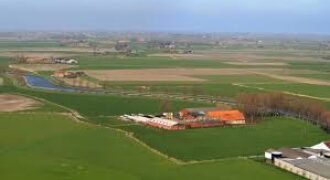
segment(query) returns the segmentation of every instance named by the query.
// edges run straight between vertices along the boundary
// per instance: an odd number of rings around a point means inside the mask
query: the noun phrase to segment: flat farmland
[[[116,116],[131,113],[159,113],[162,100],[153,98],[137,97],[120,96],[110,95],[97,95],[87,94],[65,93],[58,93],[42,91],[36,91],[24,89],[11,89],[6,91],[22,93],[40,98],[42,98],[60,105],[73,109],[77,111],[81,114],[87,117],[104,116]],[[214,106],[213,104],[196,102],[191,102],[176,100],[170,101],[172,110],[176,111],[186,107],[209,107]]]
[[[22,96],[7,94],[0,94],[0,113],[3,112],[11,112],[27,110],[38,108],[38,105],[39,107],[41,103],[30,98],[29,98]]]
[[[30,72],[47,71],[56,71],[70,68],[77,67],[74,65],[56,64],[13,64],[9,66],[14,69],[17,69]]]
[[[129,132],[133,132],[135,136],[148,144],[148,145],[157,149],[164,153],[176,158],[188,161],[197,160],[229,158],[243,156],[251,156],[262,155],[265,150],[270,148],[289,147],[296,147],[312,145],[330,137],[328,134],[317,127],[301,120],[284,117],[266,118],[264,121],[254,125],[238,127],[210,128],[173,132],[144,127],[142,126],[128,126],[122,128]]]
[[[200,78],[196,78],[196,76],[224,75],[243,75],[241,76],[259,74],[264,76],[268,76],[274,79],[286,80],[278,77],[283,77],[275,74],[306,73],[316,73],[312,71],[295,70],[291,72],[290,70],[277,68],[267,69],[263,69],[253,68],[249,69],[237,68],[184,68],[167,68],[165,69],[145,69],[109,70],[85,70],[84,72],[88,75],[96,79],[103,81],[165,81],[204,81]],[[303,77],[301,81],[305,80]]]
[[[190,69],[176,68],[174,69],[152,69],[130,70],[88,70],[84,72],[88,75],[94,78],[98,79],[102,81],[160,81],[202,81],[204,79],[194,78],[190,76],[213,75],[236,75],[238,74],[243,75],[252,74],[238,69]]]
[[[273,91],[279,91],[290,92],[300,94],[317,97],[324,98],[330,98],[330,95],[329,86],[316,85],[304,84],[297,84],[299,83],[293,84],[279,84],[273,83],[275,84],[248,84],[248,86],[259,88],[262,88],[266,90]]]
[[[234,179],[241,179],[252,180],[256,179],[283,180],[300,179],[299,177],[258,162],[251,160],[244,160],[234,159],[232,160],[190,165],[178,165],[168,160],[153,153],[134,141],[128,138],[122,133],[113,130],[100,127],[87,126],[75,122],[66,116],[53,114],[52,116],[40,114],[0,114],[0,161],[0,178],[14,180],[27,179],[42,180],[47,179],[52,180],[65,179],[69,178],[73,180],[88,179],[115,179],[130,180],[143,179],[147,180],[162,179]],[[17,169],[21,170],[17,174]],[[240,169],[238,174],[236,169]]]

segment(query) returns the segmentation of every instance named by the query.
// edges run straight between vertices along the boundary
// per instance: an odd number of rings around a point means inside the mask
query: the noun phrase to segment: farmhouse
[[[323,143],[319,144],[311,147],[301,148],[282,148],[275,150],[270,149],[265,152],[265,158],[270,162],[276,166],[280,168],[284,169],[293,173],[304,177],[308,179],[315,180],[330,180],[330,151],[324,148]],[[322,149],[316,149],[320,147]]]
[[[62,71],[56,71],[55,73],[54,71],[53,77],[62,78],[76,78],[81,76],[85,73],[83,72],[78,72]]]
[[[78,64],[78,61],[74,59],[59,58],[55,58],[54,60],[53,58],[53,63],[58,64]]]
[[[179,113],[180,119],[185,120],[197,120],[195,119],[202,120],[212,120],[221,121],[225,123],[226,124],[233,124],[231,125],[237,124],[235,125],[241,124],[245,124],[245,118],[242,112],[241,112],[237,110],[230,110],[227,108],[222,108],[190,108],[182,109]]]

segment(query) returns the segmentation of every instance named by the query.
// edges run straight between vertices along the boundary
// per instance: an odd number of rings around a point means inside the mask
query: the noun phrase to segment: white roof
[[[162,125],[169,126],[174,126],[178,124],[178,122],[166,119],[160,118],[153,118],[149,120],[149,122],[154,123],[155,123]]]
[[[141,116],[131,116],[127,115],[126,117],[131,120],[138,122],[140,122],[145,123],[149,121],[151,119]]]
[[[171,120],[155,117],[153,118],[149,118],[138,115],[125,115],[122,117],[124,117],[131,120],[136,121],[134,122],[148,123],[148,122],[157,124],[165,126],[174,126],[178,124],[178,122]]]
[[[311,149],[318,149],[330,151],[330,147],[328,145],[323,142],[320,143],[311,147]]]

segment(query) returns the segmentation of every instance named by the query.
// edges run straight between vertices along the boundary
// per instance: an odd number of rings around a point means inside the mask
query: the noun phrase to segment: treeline
[[[266,116],[273,116],[282,115],[293,116],[298,118],[307,120],[315,124],[320,126],[329,132],[330,130],[330,112],[319,102],[311,99],[290,95],[281,93],[273,92],[267,93],[250,93],[242,94],[238,97],[237,102],[239,104],[240,108],[247,118],[248,120],[253,121],[259,118],[259,119]]]

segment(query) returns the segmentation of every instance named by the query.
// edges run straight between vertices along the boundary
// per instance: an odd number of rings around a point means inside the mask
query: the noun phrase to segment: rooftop
[[[304,152],[300,149],[285,148],[281,148],[277,150],[281,152],[282,152],[283,157],[292,159],[303,158],[307,158],[311,156],[313,156],[309,154],[305,152]]]
[[[283,160],[299,168],[303,169],[307,171],[312,172],[321,176],[325,178],[330,179],[330,160],[325,158],[313,158],[309,159],[303,159],[287,160]]]

